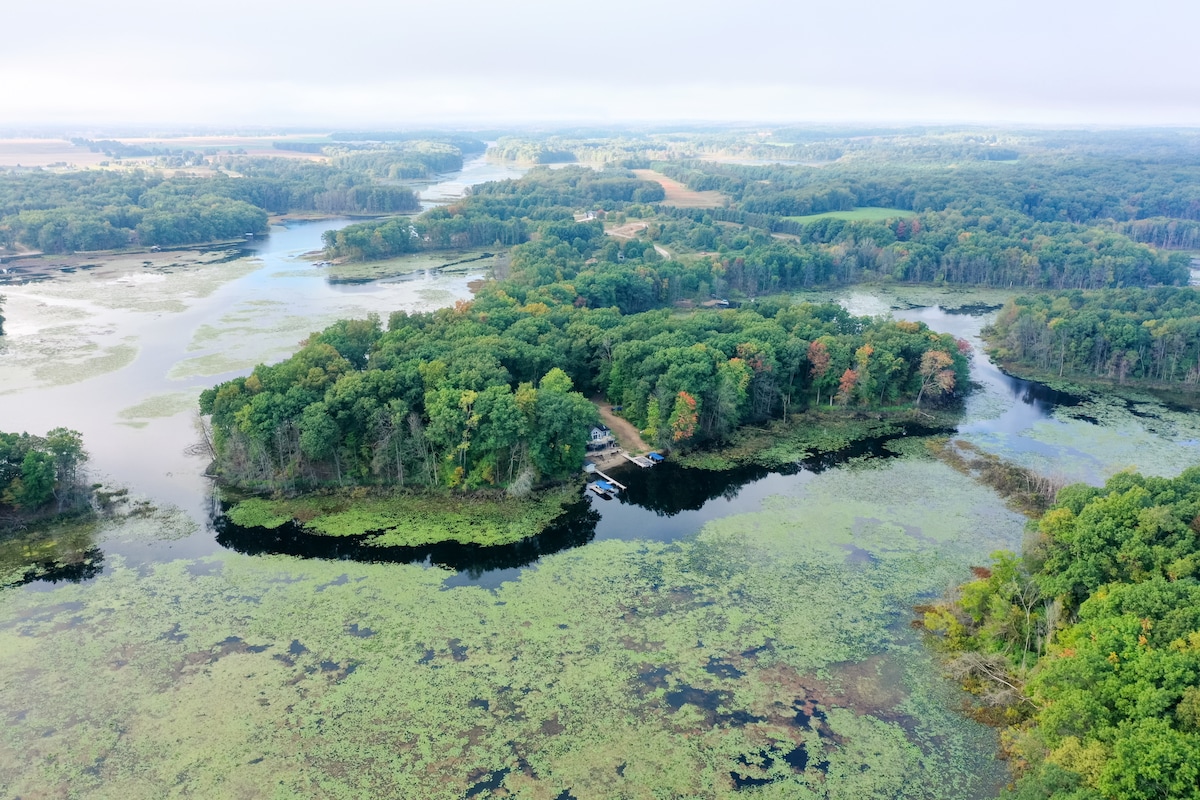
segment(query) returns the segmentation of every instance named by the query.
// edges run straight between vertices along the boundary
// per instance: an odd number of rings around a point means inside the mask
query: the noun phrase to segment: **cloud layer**
[[[1200,5],[1150,0],[1135,6],[1110,2],[969,4],[947,0],[856,4],[626,0],[596,4],[549,2],[380,3],[358,0],[339,3],[161,2],[122,0],[104,4],[68,0],[52,6],[29,3],[5,11],[8,31],[24,31],[0,50],[1,124],[49,122],[307,125],[320,126],[611,120],[935,121],[1200,125],[1200,74],[1190,62]]]

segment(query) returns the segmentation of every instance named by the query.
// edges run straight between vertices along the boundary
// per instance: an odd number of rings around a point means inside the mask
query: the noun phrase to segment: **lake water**
[[[420,187],[419,196],[423,209],[429,208],[461,199],[471,186],[487,182],[518,178],[525,174],[527,168],[508,163],[491,161],[484,154],[465,160],[463,171],[442,176],[429,185]]]
[[[487,551],[448,545],[416,551],[374,548],[366,540],[321,540],[291,528],[269,533],[233,527],[219,516],[195,444],[192,414],[200,389],[291,353],[303,337],[340,317],[439,307],[469,296],[468,275],[421,274],[403,281],[334,286],[302,256],[335,221],[283,227],[224,261],[154,270],[105,267],[6,289],[12,335],[0,340],[0,429],[40,431],[62,424],[83,431],[97,476],[148,501],[118,521],[0,544],[0,659],[0,783],[10,795],[259,797],[270,787],[280,797],[730,797],[756,786],[785,797],[975,798],[993,795],[1005,778],[994,732],[959,715],[961,696],[908,625],[912,605],[961,581],[996,548],[1019,548],[1024,524],[993,492],[925,456],[911,436],[876,441],[784,471],[693,472],[672,464],[618,472],[628,489],[615,500],[582,499],[554,529],[526,543]],[[1142,400],[1066,396],[1005,375],[978,352],[959,436],[995,453],[1075,479],[1098,481],[1127,465],[1169,475],[1200,459],[1198,416]],[[892,313],[979,343],[978,333],[1002,294],[918,291],[830,293],[855,313]],[[422,196],[445,198],[472,177],[446,179]],[[494,177],[489,166],[473,162],[474,175]]]

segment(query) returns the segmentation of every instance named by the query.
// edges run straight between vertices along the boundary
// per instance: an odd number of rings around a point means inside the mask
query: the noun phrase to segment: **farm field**
[[[699,192],[689,189],[684,185],[656,171],[647,169],[632,170],[640,179],[657,182],[662,185],[666,194],[664,205],[668,205],[686,208],[710,208],[723,206],[728,198],[720,192],[714,191]]]
[[[783,217],[783,219],[804,223],[812,222],[820,219],[827,218],[855,221],[881,221],[901,217],[906,218],[916,216],[913,211],[901,209],[873,207],[862,207],[850,210],[826,212],[815,214]]]

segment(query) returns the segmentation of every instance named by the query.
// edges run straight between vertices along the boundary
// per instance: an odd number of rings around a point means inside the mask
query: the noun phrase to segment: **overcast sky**
[[[1196,0],[1006,0],[988,3],[965,0],[858,0],[854,2],[665,0],[479,0],[433,1],[191,0],[5,0],[0,55],[0,127],[42,123],[93,124],[375,126],[648,120],[967,122],[1009,122],[1124,125],[1200,125],[1200,72],[1196,47],[1200,6]]]

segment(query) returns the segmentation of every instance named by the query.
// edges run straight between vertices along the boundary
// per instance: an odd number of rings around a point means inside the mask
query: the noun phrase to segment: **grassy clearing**
[[[369,543],[380,546],[417,546],[449,541],[490,546],[509,544],[539,534],[562,512],[566,505],[579,497],[578,485],[570,485],[538,493],[528,498],[514,498],[501,494],[458,495],[435,493],[368,494],[364,489],[307,495],[291,499],[248,498],[229,509],[228,516],[235,524],[245,527],[276,528],[294,520],[309,532],[329,536],[350,536],[374,534]]]
[[[916,216],[916,213],[910,210],[875,207],[863,207],[845,211],[834,211],[815,214],[783,217],[788,220],[803,223],[807,223],[827,218],[851,221],[883,221],[898,218],[910,218]]]

